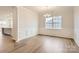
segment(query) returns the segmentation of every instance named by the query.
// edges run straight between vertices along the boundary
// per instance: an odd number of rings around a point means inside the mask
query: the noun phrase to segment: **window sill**
[[[60,29],[53,28],[49,29],[45,28],[48,30],[60,30],[64,28],[58,28]]]

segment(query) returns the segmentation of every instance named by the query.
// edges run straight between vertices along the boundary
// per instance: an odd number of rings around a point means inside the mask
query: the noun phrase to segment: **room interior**
[[[79,51],[79,32],[78,34],[79,26],[78,20],[79,18],[79,7],[77,6],[78,7],[70,6],[0,6],[0,21],[3,21],[4,23],[1,22],[0,26],[1,28],[2,34],[0,42],[0,52],[4,53],[6,52],[13,53],[11,52],[16,53],[64,53],[62,52],[71,53],[78,53]],[[8,22],[6,23],[6,25],[4,21]],[[3,25],[3,26],[1,25],[2,23]]]

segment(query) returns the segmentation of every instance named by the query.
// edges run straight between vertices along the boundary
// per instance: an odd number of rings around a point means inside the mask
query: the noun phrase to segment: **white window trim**
[[[62,18],[61,18],[61,28],[55,28],[53,27],[54,24],[52,23],[52,28],[46,28],[46,23],[45,24],[45,28],[49,30],[56,29],[56,30],[64,29],[62,28]],[[56,16],[53,16],[56,17]],[[52,21],[53,21],[53,18]],[[62,17],[62,16],[61,17]]]

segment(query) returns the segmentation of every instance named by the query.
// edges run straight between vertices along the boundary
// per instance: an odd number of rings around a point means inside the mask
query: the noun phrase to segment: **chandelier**
[[[51,17],[51,14],[47,13],[43,15],[45,16],[43,17],[47,18]]]
[[[51,17],[51,14],[49,12],[51,8],[48,6],[46,6],[46,11],[47,11],[45,15],[44,13],[44,17],[47,18]]]

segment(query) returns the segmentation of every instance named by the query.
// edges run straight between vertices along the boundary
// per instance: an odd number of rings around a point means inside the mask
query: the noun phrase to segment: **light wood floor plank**
[[[4,36],[0,37],[0,52],[3,53],[79,53],[79,47],[75,44],[74,40],[70,39],[63,38],[53,37],[47,36],[39,35],[28,39],[22,40],[22,41],[17,43],[13,41],[11,37],[7,36]]]

